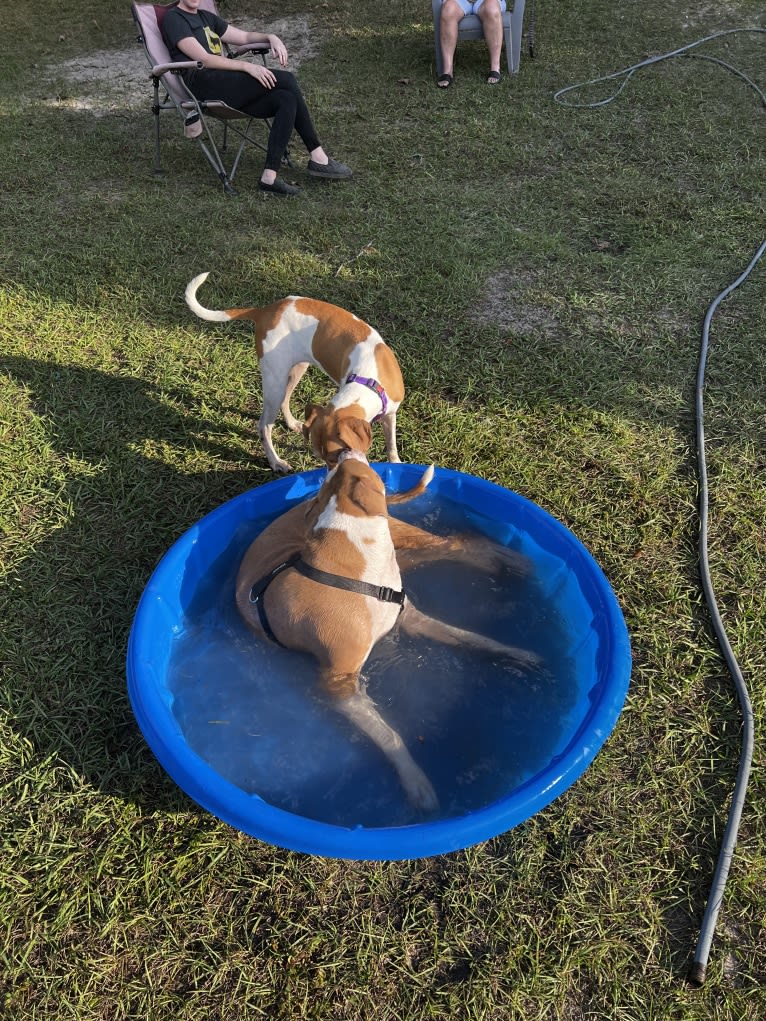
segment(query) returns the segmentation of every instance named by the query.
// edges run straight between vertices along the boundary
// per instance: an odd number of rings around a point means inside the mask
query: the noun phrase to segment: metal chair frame
[[[164,112],[175,110],[183,119],[185,136],[195,139],[214,173],[220,181],[226,194],[232,197],[238,195],[233,183],[244,149],[249,144],[265,152],[267,147],[250,133],[254,120],[261,120],[270,128],[269,120],[255,118],[219,100],[198,100],[189,89],[181,74],[183,70],[202,67],[201,62],[191,61],[173,62],[161,34],[161,24],[164,12],[174,6],[133,1],[131,10],[139,32],[138,41],[142,43],[151,69],[149,73],[153,89],[152,112],[154,120],[154,176],[166,176],[161,164],[161,140],[160,117]],[[258,55],[265,64],[270,47],[266,42],[237,47],[226,46],[227,55],[233,60],[246,55]],[[229,130],[241,139],[228,169],[223,155],[228,151]],[[217,144],[208,118],[222,122],[221,140]],[[215,0],[202,0],[200,8],[217,14]],[[283,160],[288,166],[292,166],[288,152]],[[243,129],[235,123],[241,119],[247,122]]]

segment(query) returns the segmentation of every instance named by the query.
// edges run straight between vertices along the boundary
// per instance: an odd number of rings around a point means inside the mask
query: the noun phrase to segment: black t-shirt
[[[162,25],[162,33],[173,61],[184,61],[190,59],[178,49],[178,41],[193,36],[208,53],[224,56],[220,37],[227,31],[228,23],[217,15],[203,9],[194,14],[187,13],[175,7],[166,12]]]

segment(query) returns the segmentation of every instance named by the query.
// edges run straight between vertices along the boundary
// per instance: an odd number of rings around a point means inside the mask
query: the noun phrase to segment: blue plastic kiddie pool
[[[469,475],[438,468],[427,493],[393,511],[431,531],[479,533],[515,551],[530,568],[523,577],[512,571],[489,576],[465,564],[437,562],[404,574],[404,588],[423,611],[536,653],[542,667],[531,670],[394,633],[377,645],[364,671],[368,689],[382,715],[396,728],[438,792],[441,811],[424,820],[407,806],[393,771],[380,752],[320,699],[313,660],[256,639],[239,619],[234,600],[234,580],[244,550],[269,521],[319,490],[325,469],[287,476],[240,495],[209,514],[182,536],[158,564],[141,597],[130,634],[127,663],[128,690],[137,721],[151,749],[176,783],[196,802],[237,829],[280,847],[329,857],[376,860],[419,858],[461,849],[507,831],[549,804],[586,770],[613,729],[628,693],[631,665],[629,640],[620,607],[601,569],[576,537],[543,509],[511,491]],[[409,489],[421,478],[422,466],[374,464],[390,492]]]

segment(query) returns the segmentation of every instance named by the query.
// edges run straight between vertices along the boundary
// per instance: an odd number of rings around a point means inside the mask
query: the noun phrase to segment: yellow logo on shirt
[[[205,35],[208,43],[209,53],[217,55],[221,55],[222,51],[221,38],[206,25],[204,28]]]

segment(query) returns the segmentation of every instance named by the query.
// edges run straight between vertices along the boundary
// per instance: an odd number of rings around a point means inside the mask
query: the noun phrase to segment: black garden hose
[[[710,305],[704,320],[697,375],[695,411],[699,490],[698,504],[700,527],[698,546],[701,583],[717,639],[735,686],[743,722],[743,734],[738,770],[724,834],[689,975],[689,981],[701,987],[705,980],[709,953],[736,843],[751,767],[754,744],[754,717],[747,687],[729,642],[718,608],[710,576],[707,545],[708,491],[704,433],[704,385],[711,320],[720,302],[745,281],[766,250],[765,240],[740,276],[717,296]],[[705,42],[740,32],[766,33],[764,28],[726,29],[665,54],[653,57],[614,73],[564,88],[554,95],[554,101],[564,105],[582,108],[594,108],[610,102],[620,94],[636,70],[677,56],[696,57],[714,62],[735,74],[755,90],[766,108],[766,95],[747,75],[726,62],[708,55],[688,52]],[[618,89],[606,99],[591,103],[564,102],[560,97],[581,87],[624,78]]]

